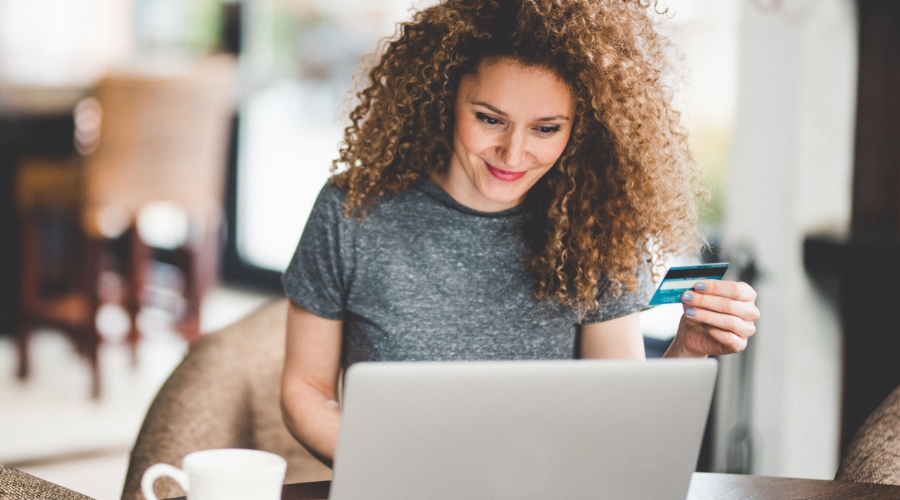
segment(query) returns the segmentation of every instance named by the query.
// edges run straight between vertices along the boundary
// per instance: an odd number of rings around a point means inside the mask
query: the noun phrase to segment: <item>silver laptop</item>
[[[334,500],[533,499],[637,499],[642,500],[685,499],[697,459],[718,368],[715,360],[656,360],[644,361],[557,361],[360,363],[352,366],[346,374],[343,414],[330,498]]]

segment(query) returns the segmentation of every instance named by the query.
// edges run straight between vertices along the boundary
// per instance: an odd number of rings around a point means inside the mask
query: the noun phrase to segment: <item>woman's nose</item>
[[[506,167],[517,167],[524,163],[526,152],[526,147],[525,134],[514,131],[507,135],[504,144],[500,147],[502,148],[501,157]]]

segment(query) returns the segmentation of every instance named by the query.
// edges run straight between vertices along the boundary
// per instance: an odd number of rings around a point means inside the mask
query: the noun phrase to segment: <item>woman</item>
[[[695,181],[683,131],[660,77],[665,67],[663,45],[642,2],[615,0],[449,0],[416,14],[387,45],[353,111],[335,168],[344,167],[321,191],[283,284],[291,301],[282,401],[286,424],[299,441],[326,464],[331,464],[339,429],[338,380],[341,369],[361,360],[645,358],[638,315],[652,293],[651,263],[663,256],[697,249]],[[758,318],[754,291],[744,283],[705,281],[683,296],[686,311],[667,356],[701,356],[743,350]]]

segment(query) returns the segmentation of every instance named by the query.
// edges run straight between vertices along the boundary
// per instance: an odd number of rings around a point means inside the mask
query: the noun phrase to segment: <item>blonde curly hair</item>
[[[416,13],[411,21],[401,24],[395,37],[386,42],[370,70],[364,88],[355,94],[359,104],[349,113],[350,122],[332,169],[337,172],[330,181],[347,192],[345,216],[364,218],[381,197],[406,190],[416,181],[446,169],[451,156],[455,93],[462,75],[474,74],[484,60],[502,58],[550,69],[568,83],[575,97],[576,115],[568,145],[551,170],[529,190],[524,200],[524,237],[531,251],[524,265],[534,278],[534,294],[539,298],[555,298],[559,303],[586,312],[598,309],[597,291],[611,285],[613,295],[637,288],[639,270],[660,256],[695,250],[699,244],[696,196],[702,189],[687,144],[687,138],[662,77],[670,68],[666,50],[668,42],[656,32],[647,2],[632,0],[448,0]]]

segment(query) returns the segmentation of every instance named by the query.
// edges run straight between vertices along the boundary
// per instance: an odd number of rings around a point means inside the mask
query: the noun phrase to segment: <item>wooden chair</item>
[[[284,358],[286,326],[288,303],[286,298],[268,304],[236,323],[218,332],[207,334],[192,346],[188,354],[160,390],[148,412],[132,452],[122,498],[126,500],[140,500],[140,477],[151,464],[162,462],[180,466],[183,457],[192,451],[230,447],[258,449],[276,453],[288,461],[286,483],[327,480],[331,479],[331,470],[312,457],[307,450],[292,437],[282,421],[280,402],[280,382]],[[161,499],[185,495],[177,485],[164,479],[156,483],[157,494]]]
[[[870,414],[856,434],[848,447],[846,455],[841,462],[835,480],[900,485],[900,387],[898,387]]]
[[[101,301],[98,280],[104,272],[116,270],[122,281],[115,298],[128,310],[132,325],[127,338],[133,349],[140,336],[135,322],[150,278],[150,268],[155,252],[142,237],[135,221],[148,204],[163,201],[179,208],[189,222],[186,238],[164,251],[184,276],[184,312],[177,327],[189,342],[200,338],[199,315],[202,296],[216,282],[228,133],[235,99],[236,65],[231,56],[216,56],[176,67],[127,69],[112,72],[97,85],[94,101],[102,113],[96,141],[80,147],[92,150],[85,158],[27,159],[20,164],[16,192],[22,231],[22,306],[16,334],[19,351],[19,376],[24,379],[29,374],[28,351],[31,332],[41,325],[57,327],[68,334],[91,364],[93,375],[92,395],[100,395],[97,353],[101,338],[94,324]],[[47,249],[57,247],[63,242],[67,263],[58,267],[64,273],[47,266]],[[66,240],[48,230],[48,223],[72,228]]]
[[[100,339],[95,320],[100,303],[98,295],[94,292],[101,265],[101,257],[104,241],[80,231],[78,220],[79,209],[82,204],[83,170],[77,158],[60,161],[55,159],[31,159],[20,165],[16,188],[16,204],[19,216],[22,263],[20,287],[21,305],[15,331],[19,355],[18,376],[24,379],[29,375],[30,367],[28,352],[32,331],[39,326],[55,327],[66,333],[74,342],[78,351],[88,362],[93,373],[92,395],[98,396],[100,391],[97,354]]]
[[[91,498],[60,486],[24,473],[15,469],[0,465],[0,499],[7,500],[92,500]]]
[[[226,155],[234,104],[237,72],[234,58],[222,55],[165,71],[134,69],[110,73],[98,86],[96,96],[102,110],[100,137],[96,151],[87,157],[86,174],[88,180],[86,192],[85,225],[95,224],[94,232],[103,232],[97,224],[108,213],[114,213],[131,226],[149,203],[166,202],[182,210],[188,222],[188,233],[184,240],[167,248],[169,259],[184,275],[185,310],[178,327],[184,337],[191,342],[199,338],[199,315],[202,296],[216,282],[222,222]],[[132,268],[135,290],[146,291],[151,253],[148,249],[135,248]],[[149,243],[143,238],[137,238],[137,245]]]

